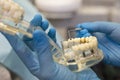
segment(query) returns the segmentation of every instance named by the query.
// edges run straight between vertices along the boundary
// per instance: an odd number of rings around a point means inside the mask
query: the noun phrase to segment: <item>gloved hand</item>
[[[98,40],[99,44],[99,46],[98,44],[99,48],[103,50],[104,56],[104,60],[103,60],[106,64],[110,64],[116,66],[120,66],[120,24],[116,23],[106,22],[90,22],[88,23],[78,24],[77,27],[79,27],[83,29],[83,30],[78,33],[77,32],[77,36],[85,36],[90,35],[91,32],[92,34],[92,35],[96,36]]]
[[[62,65],[55,63],[52,58],[52,54],[50,50],[50,42],[49,44],[48,39],[43,31],[39,30],[37,30],[33,32],[33,39],[30,39],[31,42],[29,43],[25,43],[30,40],[26,39],[23,40],[28,40],[24,42],[16,36],[12,36],[4,33],[5,36],[8,40],[15,51],[16,53],[24,63],[28,69],[29,69],[32,74],[41,80],[99,80],[97,76],[91,69],[87,69],[81,72],[75,73],[71,72],[68,68]],[[40,26],[45,30],[46,30],[48,26],[48,22],[44,21],[42,21],[42,19],[40,15],[36,15],[32,21],[31,20],[31,25],[36,26]],[[56,30],[52,29],[50,30],[48,35],[55,40],[56,40],[55,37],[55,31]],[[27,46],[28,45],[30,46]]]

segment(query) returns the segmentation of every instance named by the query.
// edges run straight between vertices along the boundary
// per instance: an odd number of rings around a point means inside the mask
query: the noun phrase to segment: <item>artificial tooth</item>
[[[74,59],[75,56],[74,51],[71,50],[64,53],[64,54],[67,59]]]
[[[63,41],[62,44],[64,49],[65,49],[69,47],[68,42],[69,41]]]
[[[80,42],[83,43],[85,42],[85,38],[83,36],[81,39],[80,37]]]
[[[88,39],[90,43],[91,41],[92,43],[93,38],[91,35]]]
[[[85,49],[85,48],[84,44],[79,44],[78,46],[80,51],[84,51]]]
[[[79,50],[79,46],[75,45],[77,46],[72,46],[72,50],[77,51]]]
[[[80,44],[80,38],[77,38],[73,39],[73,41],[75,45]]]
[[[89,37],[86,37],[85,39],[85,43],[86,41],[88,44],[89,40]]]
[[[89,45],[89,49],[92,49],[94,44],[93,42],[89,42],[88,45]]]
[[[92,42],[93,44],[94,42],[93,47],[97,47],[98,43],[97,45],[97,38],[95,37],[94,36]]]
[[[86,50],[90,49],[90,47],[88,43],[85,43],[84,46]]]
[[[93,41],[94,44],[93,45],[94,48],[98,46],[96,45],[98,45],[96,41]]]
[[[73,39],[69,39],[68,41],[69,47],[72,47],[74,44]]]

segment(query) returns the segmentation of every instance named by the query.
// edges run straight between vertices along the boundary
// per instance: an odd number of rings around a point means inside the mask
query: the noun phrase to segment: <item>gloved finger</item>
[[[42,16],[40,14],[36,14],[32,20],[30,22],[30,26],[35,26],[33,27],[37,26],[41,26],[42,22]]]
[[[46,21],[42,21],[42,16],[40,14],[36,14],[38,15],[35,15],[33,19],[31,20],[30,25],[31,27],[35,27],[39,26],[40,27],[44,30],[46,30],[47,29],[49,25],[48,21],[44,20]]]
[[[26,46],[22,40],[17,36],[13,36],[5,33],[3,33],[4,35],[7,39],[12,47],[15,51],[18,56],[19,58],[20,56],[20,58],[26,66],[30,71],[30,72],[36,76],[37,76],[37,75],[40,71],[39,63],[37,59],[30,49]]]
[[[114,30],[117,28],[116,25],[116,24],[120,26],[120,24],[107,22],[93,22],[89,23],[84,23],[80,25],[78,25],[79,27],[89,30],[87,31],[96,32],[102,32],[108,34],[109,34]]]
[[[82,29],[84,30],[76,31],[76,35],[77,37],[81,37],[85,34],[89,32],[88,31],[87,29]]]
[[[49,25],[48,21],[42,21],[42,16],[40,14],[36,14],[38,15],[35,15],[33,19],[31,20],[30,25],[30,29],[29,27],[28,32],[33,33],[35,27],[39,26],[40,27],[44,30],[46,30],[47,29]],[[29,38],[25,36],[24,35],[23,39],[27,46],[29,46],[30,49],[33,50],[32,45],[31,47],[32,43],[32,38]]]
[[[48,21],[44,20],[46,21],[42,21],[42,23],[40,27],[45,31],[47,29],[49,25]]]
[[[119,44],[118,44],[107,38],[105,34],[103,33],[94,33],[94,36],[96,36],[98,40],[98,44],[99,42],[98,47],[103,51],[104,57],[103,61],[107,64],[113,65],[116,66],[120,66],[119,62],[120,64],[120,60],[118,59],[120,59],[118,55],[118,54],[115,53],[119,53],[119,48],[120,48]]]
[[[51,47],[47,37],[46,38],[46,34],[42,31],[40,30],[36,30],[33,34],[33,37],[34,49],[37,53],[39,59],[41,74],[39,75],[47,75],[56,69],[55,63],[54,63],[52,58],[52,54],[50,50],[50,46]]]
[[[118,43],[119,45],[120,43],[120,38],[117,37],[120,37],[120,35],[118,35],[120,30],[119,25],[120,27],[120,24],[116,23],[104,22],[95,22],[91,23],[85,23],[81,24],[81,27],[87,29],[89,30],[87,31],[96,32],[101,32],[109,35],[107,36],[112,40]]]
[[[89,33],[87,33],[82,36],[85,37],[93,36]]]
[[[48,35],[55,43],[56,41],[56,30],[53,28],[51,28],[48,33]]]
[[[100,80],[96,74],[91,68],[88,68],[84,70],[79,72],[78,72],[77,76],[78,74],[78,79],[87,80]]]

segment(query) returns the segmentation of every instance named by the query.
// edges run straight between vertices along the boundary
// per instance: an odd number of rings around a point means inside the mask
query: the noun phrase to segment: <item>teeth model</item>
[[[11,20],[17,23],[22,20],[22,15],[23,17],[24,12],[23,8],[16,3],[12,0],[0,0],[0,13],[1,17],[0,18],[5,19]]]
[[[73,71],[77,72],[82,70],[86,68],[94,65],[101,61],[103,59],[103,55],[101,50],[98,49],[98,43],[96,37],[92,36],[88,37],[84,38],[85,37],[80,38],[68,39],[67,41],[63,41],[62,44],[63,49],[64,53],[64,56],[67,62],[66,65]]]

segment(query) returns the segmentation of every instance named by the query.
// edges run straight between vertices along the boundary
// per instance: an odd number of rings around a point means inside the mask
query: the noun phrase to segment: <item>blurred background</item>
[[[120,14],[119,16],[120,8],[120,0],[63,0],[65,1],[59,0],[30,0],[36,7],[39,11],[45,15],[47,19],[51,22],[53,26],[57,28],[62,36],[65,38],[66,38],[66,35],[64,33],[67,27],[70,26],[75,26],[77,24],[85,22],[100,21],[107,21],[120,22]]]
[[[41,13],[46,17],[57,30],[62,36],[65,40],[67,37],[66,31],[71,27],[73,27],[77,24],[86,22],[101,21],[105,21],[120,22],[120,0],[29,0],[40,12]],[[101,79],[102,80],[120,80],[120,68],[111,66],[110,65],[106,65],[101,62],[101,63],[91,68],[98,74],[98,75]],[[1,67],[0,65],[0,71],[7,72],[4,74],[8,74],[9,75],[5,77],[9,77],[9,79],[4,79],[7,80],[22,80],[20,77],[13,72],[8,69],[2,65]],[[2,68],[4,67],[5,69]],[[2,76],[1,74],[0,76]]]

